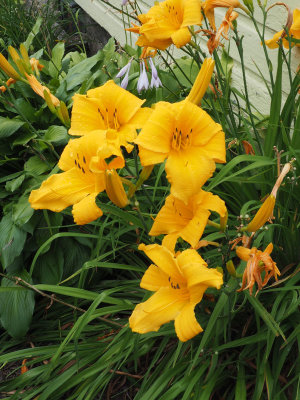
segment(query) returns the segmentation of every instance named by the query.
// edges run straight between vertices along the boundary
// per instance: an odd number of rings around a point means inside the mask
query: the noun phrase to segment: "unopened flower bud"
[[[128,199],[122,183],[120,178],[115,169],[110,170],[108,169],[105,174],[106,186],[106,192],[110,200],[116,205],[121,208],[125,207],[128,203]]]

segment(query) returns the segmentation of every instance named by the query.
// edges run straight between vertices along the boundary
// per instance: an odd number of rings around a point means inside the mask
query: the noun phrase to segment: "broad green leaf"
[[[17,285],[11,279],[3,278],[1,283],[1,287],[6,288],[12,288],[11,291],[0,292],[0,320],[3,326],[12,337],[17,338],[24,336],[29,328],[35,304],[33,291],[25,288],[20,290],[15,290]],[[24,271],[18,273],[17,276],[29,283],[31,283],[30,277],[25,269]]]
[[[36,138],[38,136],[34,133],[30,132],[23,132],[19,134],[17,138],[13,141],[12,146],[14,147],[18,145],[22,145],[26,144],[32,139]]]
[[[5,188],[8,191],[13,192],[21,186],[25,178],[25,174],[22,174],[17,178],[10,180],[6,183]]]
[[[34,175],[40,175],[42,174],[51,168],[49,165],[46,160],[42,160],[40,157],[36,156],[32,156],[24,165],[24,170]]]
[[[20,228],[13,222],[11,214],[6,214],[2,219],[0,223],[0,251],[1,255],[0,257],[3,268],[7,268],[22,251],[25,243],[26,237],[26,232]]]
[[[23,195],[18,201],[17,203],[13,205],[12,212],[12,219],[15,224],[20,227],[27,223],[33,214],[34,210],[31,206],[28,200],[28,195]]]
[[[0,138],[6,138],[10,136],[15,133],[18,129],[24,125],[24,122],[16,119],[12,119],[1,117],[0,118]]]
[[[57,145],[64,145],[68,142],[69,138],[68,133],[67,135],[67,131],[66,127],[53,125],[49,127],[45,133],[44,138],[44,140],[48,141]]]
[[[64,264],[64,254],[62,249],[57,245],[52,247],[47,253],[43,254],[39,257],[37,261],[35,273],[38,277],[39,281],[44,284],[48,284],[53,285],[58,284],[61,280],[63,272]]]
[[[62,59],[64,54],[65,48],[64,42],[58,42],[52,50],[52,56],[51,61],[53,61],[49,63],[49,72],[51,76],[56,77],[57,77],[59,72],[60,72],[62,65]]]

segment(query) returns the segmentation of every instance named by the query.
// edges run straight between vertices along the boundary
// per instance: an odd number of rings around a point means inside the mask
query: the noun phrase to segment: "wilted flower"
[[[252,295],[253,287],[256,281],[259,291],[266,285],[272,276],[274,277],[276,281],[278,280],[277,276],[281,274],[277,267],[275,262],[272,259],[270,255],[273,249],[273,245],[271,242],[264,251],[257,250],[256,246],[251,248],[251,249],[243,247],[237,247],[236,252],[239,258],[247,262],[246,268],[243,274],[242,283],[242,287],[238,291],[249,289],[250,295]],[[264,278],[262,281],[262,273],[265,272]]]
[[[207,43],[208,49],[211,55],[215,49],[219,46],[220,41],[222,37],[228,40],[228,32],[230,28],[233,29],[233,27],[232,22],[238,17],[238,13],[234,11],[233,12],[233,7],[230,7],[226,13],[225,16],[216,33],[212,33]]]
[[[140,76],[137,85],[137,90],[139,94],[142,90],[147,90],[149,87],[149,82],[146,71],[145,61],[143,59],[140,63]]]

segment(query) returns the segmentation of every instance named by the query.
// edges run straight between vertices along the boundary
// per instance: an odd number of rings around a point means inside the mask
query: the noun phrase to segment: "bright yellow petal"
[[[162,241],[162,246],[166,247],[168,249],[173,253],[174,253],[177,240],[179,236],[177,233],[173,233],[175,234],[169,234],[164,237]]]
[[[142,278],[140,285],[143,288],[152,291],[157,291],[159,288],[164,287],[169,287],[168,275],[166,274],[159,268],[155,265],[151,264],[146,271]]]
[[[282,30],[274,34],[274,36],[270,39],[265,41],[265,43],[270,49],[274,49],[279,47],[278,43],[277,43],[279,40],[284,31],[285,30]]]
[[[180,29],[175,31],[171,36],[172,41],[178,49],[190,42],[191,38],[191,34],[188,28],[186,27],[184,27]]]
[[[226,213],[226,207],[225,203],[219,196],[215,195],[214,195],[210,192],[201,191],[201,193],[200,194],[195,196],[195,203],[198,203],[201,208],[217,212],[221,217],[224,217]]]
[[[191,210],[181,201],[171,195],[166,198],[165,204],[159,212],[155,219],[154,223],[149,233],[149,235],[169,234],[181,231],[185,227],[189,220],[191,220],[193,216],[192,210]]]
[[[77,139],[73,139],[69,141],[62,154],[58,164],[60,168],[65,171],[69,170],[75,166],[79,166],[84,168],[85,173],[87,173],[89,169],[90,163],[92,157],[96,156],[98,148],[104,146],[106,143],[106,131],[94,131],[87,135]]]
[[[241,247],[243,246],[238,246],[236,249],[236,253],[239,258],[245,261],[248,261],[250,258],[250,250],[249,248]]]
[[[48,209],[55,212],[59,212],[71,205],[76,203],[86,196],[95,191],[95,182],[94,177],[89,177],[87,180],[75,167],[69,171],[53,175],[43,182],[40,188],[31,192],[29,199],[32,208],[37,209]]]
[[[142,244],[138,247],[140,251],[144,251],[146,255],[150,258],[152,262],[156,265],[166,274],[177,280],[178,282],[182,282],[183,278],[177,264],[176,260],[173,255],[171,251],[164,247],[156,244],[150,245],[146,245]]]
[[[89,133],[96,130],[105,130],[106,126],[98,110],[98,105],[90,100],[86,95],[75,94],[73,98],[73,104],[71,120],[71,127],[69,131],[69,135],[77,135],[81,136]]]
[[[196,250],[192,249],[187,249],[180,253],[177,257],[177,261],[179,266],[182,271],[184,271],[185,265],[191,263],[195,264],[199,264],[205,267],[208,265],[206,263]]]
[[[183,19],[181,26],[182,27],[194,25],[201,25],[202,22],[201,3],[199,0],[189,0],[184,2]]]
[[[180,231],[180,235],[182,239],[189,243],[192,247],[196,247],[202,235],[207,223],[207,221],[211,213],[207,210],[202,209],[198,209],[193,217],[184,228]]]
[[[218,131],[209,142],[202,147],[202,151],[204,156],[211,158],[216,162],[221,163],[225,163],[226,161],[225,137],[225,133],[222,131]]]
[[[207,287],[214,287],[219,289],[223,283],[223,278],[222,274],[213,268],[208,268],[202,264],[197,262],[198,263],[189,262],[191,263],[186,263],[180,267],[185,276],[187,280],[188,285],[189,289],[192,286],[201,284]]]
[[[142,166],[147,166],[156,164],[164,162],[165,158],[166,160],[167,154],[165,153],[155,152],[146,149],[141,146],[139,146],[139,155]]]
[[[142,108],[140,108],[128,122],[128,124],[132,125],[135,129],[141,129],[145,124],[153,113],[153,109],[146,107]]]
[[[295,37],[293,38],[300,39],[300,9],[294,9],[293,14],[293,22],[291,27],[289,33]]]
[[[178,297],[173,296],[174,289],[165,288],[161,288],[145,302],[137,305],[130,318],[129,319],[129,324],[132,331],[140,333],[145,333],[153,331],[158,331],[162,324],[164,324],[172,320],[174,320],[186,303],[186,300],[182,300]]]
[[[178,316],[175,319],[175,330],[178,337],[180,341],[184,342],[192,338],[198,334],[203,331],[203,330],[199,323],[197,322],[194,311],[195,304],[186,304],[182,309]]]
[[[173,195],[187,204],[190,197],[198,192],[206,181],[211,177],[215,169],[215,162],[210,158],[203,157],[202,149],[194,147],[190,147],[187,151],[183,152],[172,151],[167,160],[165,168],[167,174],[167,178],[171,184],[171,193]]]
[[[91,89],[87,92],[87,96],[92,98],[99,99],[99,104],[102,104],[106,107],[116,110],[118,121],[121,126],[127,123],[135,114],[140,108],[145,101],[140,99],[118,85],[111,80],[107,82],[102,86],[95,89]]]
[[[73,214],[74,222],[79,225],[83,225],[91,222],[97,219],[102,216],[103,213],[101,209],[96,205],[95,200],[96,197],[98,193],[92,193],[84,198],[79,202],[73,205],[72,214]]]
[[[154,111],[142,129],[134,143],[139,145],[148,150],[159,153],[168,153],[170,149],[171,140],[174,128],[174,116],[172,111],[172,107],[167,103],[161,102],[157,103]]]

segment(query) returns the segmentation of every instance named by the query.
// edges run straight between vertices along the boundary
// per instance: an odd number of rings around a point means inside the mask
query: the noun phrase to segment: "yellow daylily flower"
[[[219,215],[224,217],[226,213],[226,209],[225,202],[216,195],[213,195],[212,193],[201,190],[199,193],[191,197],[186,205],[180,200],[171,195],[167,197],[165,204],[159,212],[149,233],[151,235],[167,234],[165,239],[168,238],[169,243],[168,248],[174,248],[178,237],[180,237],[195,248],[199,241],[205,228],[208,219],[211,214],[209,210],[216,211]]]
[[[245,10],[245,9],[240,3],[238,0],[205,0],[202,6],[205,15],[208,20],[210,25],[214,31],[216,31],[214,9],[219,7],[228,8],[241,8]]]
[[[191,196],[198,193],[202,186],[213,173],[215,169],[215,162],[225,163],[225,135],[220,125],[214,122],[210,116],[202,109],[185,99],[184,101],[172,104],[165,102],[161,102],[157,103],[152,114],[143,127],[135,142],[139,147],[139,155],[143,166],[161,163],[167,158],[165,169],[167,173],[167,178],[171,184],[171,193],[186,204]]]
[[[296,39],[300,40],[300,9],[295,9],[293,12],[293,21],[288,31],[289,35],[293,38],[291,39]],[[270,39],[265,41],[265,43],[270,49],[274,49],[279,47],[278,42],[281,37],[282,39],[282,43],[284,47],[288,49],[290,45],[288,40],[285,38],[286,34],[284,30],[282,30],[274,34],[273,38]],[[297,43],[296,46],[300,47],[300,43]],[[291,43],[292,46],[294,46],[294,43]]]
[[[142,243],[138,248],[145,252],[154,264],[150,265],[143,276],[140,286],[145,289],[156,292],[145,302],[141,303],[136,306],[129,320],[130,327],[134,332],[143,333],[154,331],[158,331],[161,325],[173,320],[175,321],[175,330],[178,337],[183,343],[203,331],[196,319],[194,311],[195,306],[200,302],[206,289],[210,287],[220,288],[223,283],[223,279],[222,274],[215,269],[209,269],[205,262],[196,250],[189,249],[175,255],[165,247],[156,244],[147,246]]]
[[[112,146],[107,146],[106,131],[100,132],[93,132],[80,138],[69,141],[62,154],[58,165],[64,172],[50,176],[47,180],[43,182],[40,188],[31,192],[29,199],[31,206],[35,209],[48,209],[55,212],[59,212],[73,204],[72,212],[75,223],[80,225],[88,223],[96,219],[102,215],[101,209],[96,205],[95,200],[98,194],[106,189],[106,170],[112,170],[124,167],[124,160],[120,151]],[[111,156],[116,156],[111,162],[108,163],[104,160]]]
[[[27,80],[29,84],[35,93],[36,93],[41,97],[44,99],[45,99],[44,91],[46,90],[47,92],[50,96],[50,98],[54,106],[56,107],[60,105],[60,100],[52,94],[51,93],[48,87],[45,86],[40,83],[34,75],[25,73]]]
[[[240,246],[236,248],[236,252],[239,258],[247,262],[246,268],[243,274],[242,283],[242,287],[238,291],[249,289],[250,295],[252,295],[253,287],[256,281],[258,287],[258,291],[262,289],[268,282],[273,275],[276,281],[278,280],[278,274],[280,277],[280,272],[277,267],[275,262],[272,259],[270,255],[273,249],[273,244],[269,242],[269,244],[264,251],[257,250],[256,246],[251,248],[251,249]],[[262,273],[265,272],[264,280],[262,280]]]
[[[201,25],[202,21],[201,6],[201,2],[198,0],[168,0],[158,3],[158,2],[145,14],[141,14],[139,17],[140,22],[142,23],[141,27],[133,26],[135,27],[127,29],[140,34],[139,40],[136,44],[140,46],[152,47],[163,50],[173,43],[179,48],[190,42],[191,38],[191,34],[188,28],[190,26],[197,25]]]
[[[88,91],[86,95],[75,94],[71,120],[71,127],[68,134],[81,136],[88,134],[93,131],[98,131],[112,129],[117,132],[117,138],[120,146],[124,146],[129,153],[133,147],[130,143],[136,138],[136,129],[140,129],[153,111],[149,108],[141,108],[142,104],[145,102],[119,86],[112,81],[108,81],[102,86]]]

